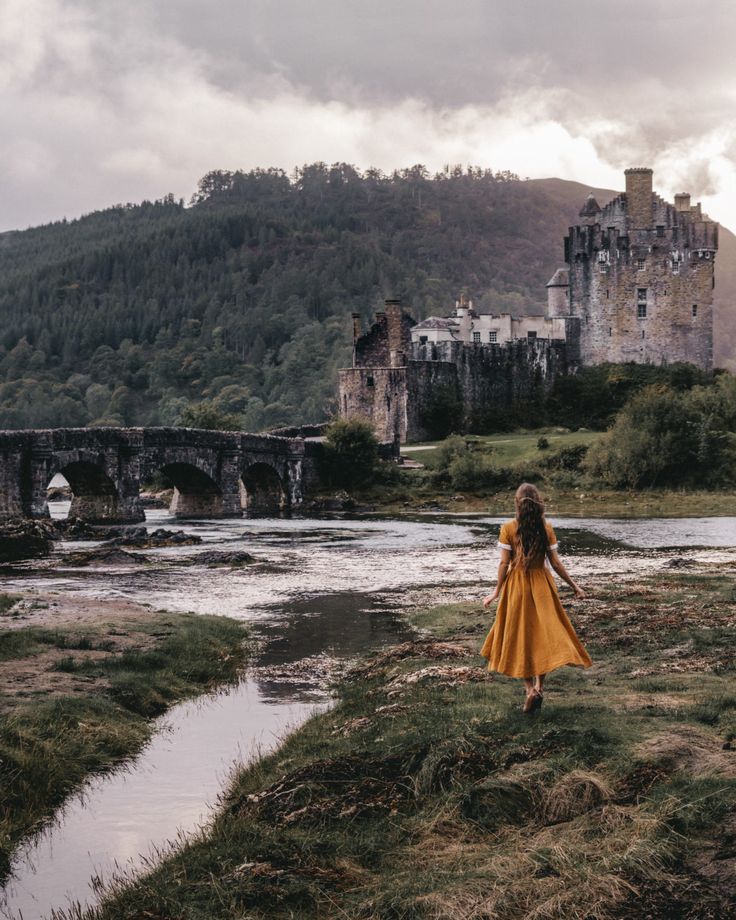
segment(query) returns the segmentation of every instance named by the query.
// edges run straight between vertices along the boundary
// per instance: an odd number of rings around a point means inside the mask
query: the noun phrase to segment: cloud
[[[78,214],[116,202],[174,194],[188,199],[199,177],[213,168],[290,167],[315,160],[342,161],[389,170],[419,162],[438,170],[447,162],[475,163],[534,177],[555,175],[620,188],[625,165],[654,165],[656,188],[670,197],[681,188],[700,195],[711,214],[736,227],[736,143],[732,113],[736,88],[729,48],[736,12],[731,2],[711,1],[706,18],[696,6],[678,0],[589,5],[583,19],[578,1],[470,0],[450,5],[433,0],[375,1],[368,6],[353,0],[279,1],[203,0],[0,0],[0,201],[0,228],[6,229]]]

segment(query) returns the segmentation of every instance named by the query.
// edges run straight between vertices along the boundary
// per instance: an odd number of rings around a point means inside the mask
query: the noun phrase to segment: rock
[[[137,553],[131,553],[116,546],[107,546],[67,554],[63,559],[63,563],[75,566],[114,565],[144,564],[148,561],[145,556]]]
[[[11,521],[0,524],[0,563],[49,556],[52,550],[54,530],[51,524],[46,522],[22,520],[20,521]]]
[[[163,508],[169,508],[173,495],[173,489],[168,489],[157,492],[141,491],[139,496],[142,507]]]
[[[187,533],[183,531],[173,531],[159,528],[149,533],[145,527],[130,528],[126,533],[107,542],[109,546],[130,546],[138,548],[149,548],[190,545],[198,545],[202,543],[202,538],[197,535]]]
[[[257,561],[255,557],[248,553],[243,551],[220,551],[213,550],[200,553],[191,560],[196,564],[204,564],[210,566],[227,566],[238,567],[251,564]]]
[[[50,502],[69,501],[72,497],[72,493],[69,487],[55,487],[47,490],[47,501]]]
[[[132,526],[128,525],[94,525],[77,518],[69,518],[65,520],[58,520],[51,523],[55,531],[62,539],[71,540],[107,541],[127,537],[136,538],[141,535],[145,536],[147,532],[146,527],[141,525]]]
[[[680,568],[693,566],[695,563],[691,560],[687,559],[683,557],[674,557],[666,562],[665,566],[672,568]]]
[[[453,496],[451,500],[454,502],[464,502],[466,497],[461,494],[457,494]]]

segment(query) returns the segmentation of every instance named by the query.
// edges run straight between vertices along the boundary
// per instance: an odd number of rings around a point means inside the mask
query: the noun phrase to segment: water
[[[175,522],[164,511],[149,512],[148,525],[176,527],[202,536],[202,545],[142,551],[149,563],[80,568],[68,564],[68,552],[90,548],[90,543],[63,544],[50,560],[19,565],[0,573],[0,590],[137,601],[158,609],[222,613],[249,621],[264,645],[241,685],[214,696],[176,706],[161,721],[161,730],[128,769],[90,781],[80,795],[71,798],[56,822],[17,854],[0,917],[41,918],[75,900],[88,905],[95,902],[94,880],[120,869],[136,871],[148,857],[182,834],[191,834],[208,819],[233,765],[274,746],[284,732],[330,702],[318,674],[302,665],[319,657],[350,658],[408,635],[398,610],[413,599],[438,595],[456,598],[480,597],[498,560],[493,545],[501,518],[463,515],[425,515],[399,520],[374,518],[276,519]],[[569,568],[578,576],[605,574],[626,577],[661,567],[673,552],[707,560],[736,546],[736,518],[621,520],[554,518],[553,523]],[[242,568],[209,567],[197,561],[201,553],[210,550],[247,550],[258,562]]]

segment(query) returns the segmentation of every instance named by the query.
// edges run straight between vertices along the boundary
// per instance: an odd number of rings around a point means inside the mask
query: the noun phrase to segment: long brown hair
[[[517,490],[515,497],[517,528],[514,542],[515,558],[524,570],[528,570],[532,565],[542,563],[549,547],[544,514],[544,503],[538,490],[532,483],[522,483]]]

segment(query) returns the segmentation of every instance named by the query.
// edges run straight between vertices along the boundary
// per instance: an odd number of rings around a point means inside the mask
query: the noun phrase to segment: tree
[[[241,430],[241,421],[238,416],[226,413],[217,408],[211,401],[201,401],[203,402],[188,405],[181,410],[177,424],[185,427],[212,430],[234,431]]]

